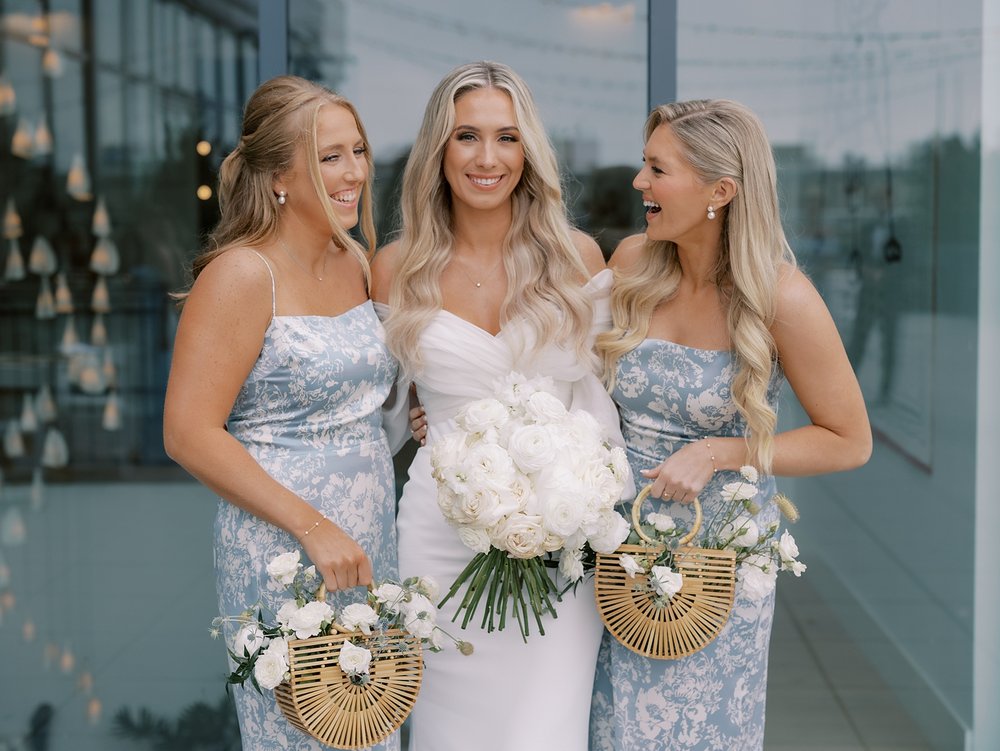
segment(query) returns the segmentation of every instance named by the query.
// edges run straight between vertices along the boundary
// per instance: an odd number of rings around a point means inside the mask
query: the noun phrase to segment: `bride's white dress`
[[[536,626],[524,644],[516,622],[509,618],[505,630],[488,633],[480,628],[481,606],[465,631],[453,620],[457,603],[454,597],[439,612],[438,623],[451,633],[474,644],[474,655],[464,656],[449,644],[441,653],[427,653],[422,687],[410,720],[410,751],[586,751],[594,671],[603,628],[595,607],[592,582],[586,582],[556,605],[558,618],[545,617],[545,636],[538,635]],[[617,410],[587,363],[581,363],[574,352],[551,345],[532,351],[527,326],[517,321],[508,323],[496,336],[442,309],[427,327],[420,340],[424,369],[415,380],[429,426],[426,445],[417,451],[402,493],[397,521],[400,576],[432,576],[442,588],[442,596],[473,556],[438,510],[429,457],[434,442],[454,429],[454,416],[466,403],[494,394],[493,382],[514,370],[528,376],[551,376],[566,407],[590,411],[620,441]],[[605,269],[585,285],[595,304],[593,334],[608,327],[611,272]],[[387,428],[406,429],[405,418],[387,420]],[[377,306],[383,317],[387,312],[386,306]]]

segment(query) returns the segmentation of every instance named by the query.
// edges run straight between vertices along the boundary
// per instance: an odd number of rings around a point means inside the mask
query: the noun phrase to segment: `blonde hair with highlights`
[[[505,92],[512,101],[525,159],[523,174],[512,195],[512,222],[503,244],[503,261],[509,285],[500,312],[501,323],[523,318],[533,330],[536,347],[553,341],[576,350],[584,361],[594,358],[587,341],[593,311],[580,283],[589,276],[573,241],[562,197],[560,178],[554,150],[546,135],[527,84],[507,66],[493,62],[477,62],[460,66],[449,73],[434,89],[404,171],[402,194],[402,230],[395,272],[389,296],[391,313],[386,322],[388,345],[411,375],[422,367],[419,343],[420,334],[443,305],[439,279],[452,257],[454,239],[451,226],[451,191],[443,175],[443,156],[455,126],[455,102],[469,91],[492,88]]]
[[[732,388],[732,399],[746,423],[750,462],[764,471],[770,471],[777,416],[766,398],[778,354],[770,330],[775,317],[779,269],[784,264],[796,264],[781,224],[776,185],[776,169],[772,151],[760,120],[746,106],[727,100],[695,100],[657,106],[651,113],[644,128],[645,141],[661,126],[668,127],[681,143],[686,159],[705,185],[729,177],[739,186],[736,195],[727,206],[716,210],[722,223],[721,248],[713,279],[727,300],[727,327],[737,371]],[[617,274],[612,296],[613,329],[599,336],[595,347],[604,362],[605,383],[612,390],[619,358],[639,345],[646,337],[655,307],[675,295],[682,273],[674,242],[646,240],[642,259],[630,270]]]
[[[331,237],[335,244],[356,256],[362,266],[368,284],[370,277],[368,260],[376,248],[372,206],[372,182],[374,169],[367,136],[357,111],[350,102],[326,87],[296,76],[277,76],[260,85],[246,102],[239,144],[221,164],[218,191],[221,218],[209,237],[204,250],[192,263],[192,280],[213,260],[232,247],[260,247],[276,237],[281,209],[273,190],[274,179],[291,169],[298,148],[304,149],[310,178],[330,223]],[[364,186],[361,205],[361,231],[368,245],[367,251],[355,240],[337,218],[323,185],[318,157],[317,122],[320,109],[328,105],[343,107],[352,114],[365,146],[368,176]]]

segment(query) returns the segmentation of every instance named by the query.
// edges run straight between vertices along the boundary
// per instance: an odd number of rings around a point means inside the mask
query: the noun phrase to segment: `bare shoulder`
[[[192,288],[190,298],[201,298],[207,303],[211,301],[226,305],[234,304],[254,308],[263,300],[267,301],[266,310],[270,314],[272,291],[272,276],[269,267],[263,257],[249,247],[235,247],[227,250],[212,260],[201,272]]]
[[[608,262],[608,266],[613,269],[624,270],[632,266],[641,259],[646,240],[646,234],[634,234],[627,237],[620,241]]]
[[[572,229],[571,234],[572,240],[581,260],[587,269],[590,276],[592,277],[606,268],[605,260],[602,252],[596,241],[589,235],[577,229]]]
[[[400,241],[396,240],[380,248],[376,252],[371,262],[372,283],[371,290],[371,298],[376,302],[388,303],[389,294],[400,250]]]
[[[815,287],[803,271],[796,266],[786,263],[780,267],[778,274],[776,312],[778,321],[786,321],[795,320],[796,316],[809,312],[819,306],[825,308],[825,304]]]

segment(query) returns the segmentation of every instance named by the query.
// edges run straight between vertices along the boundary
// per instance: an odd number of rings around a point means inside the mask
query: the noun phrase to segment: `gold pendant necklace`
[[[326,263],[328,255],[328,251],[324,251],[322,271],[324,276],[320,276],[313,273],[300,262],[291,252],[282,238],[279,235],[277,238],[282,248],[292,261],[303,271],[313,278],[321,282],[323,281],[325,274]]]

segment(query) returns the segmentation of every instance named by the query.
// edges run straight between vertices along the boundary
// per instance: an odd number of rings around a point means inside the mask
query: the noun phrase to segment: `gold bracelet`
[[[717,473],[716,460],[709,441],[707,438],[705,440],[706,446],[709,452],[713,470],[713,475]]]
[[[301,540],[308,536],[311,532],[319,526],[326,517],[320,517],[320,519],[316,521],[313,525],[302,534],[299,538]]]

